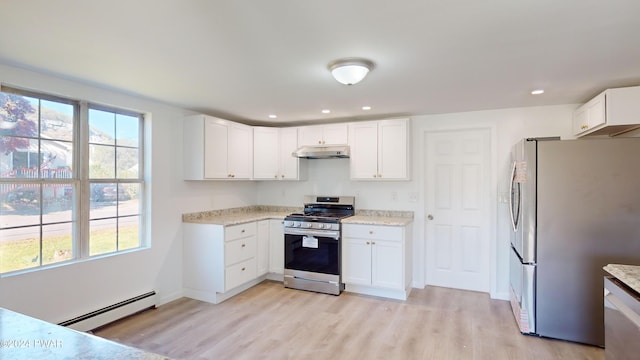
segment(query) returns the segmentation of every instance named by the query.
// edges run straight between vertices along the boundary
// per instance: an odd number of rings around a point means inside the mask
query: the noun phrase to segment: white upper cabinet
[[[344,122],[339,124],[316,125],[308,126],[303,126],[299,128],[298,140],[299,146],[316,145],[344,145],[348,143],[348,125]]]
[[[292,153],[298,148],[298,128],[281,128],[279,131],[279,158],[280,180],[300,180],[304,178],[303,171],[299,158],[292,156]]]
[[[640,86],[631,87],[608,89],[598,95],[574,111],[573,118],[573,131],[575,136],[598,135],[605,135],[614,136],[640,127]]]
[[[183,129],[184,160],[183,162],[184,180],[215,180],[219,179],[232,180],[246,180],[252,178],[253,164],[253,127],[205,115],[197,115],[184,118]]]
[[[358,180],[409,180],[408,159],[408,135],[409,119],[393,119],[368,122],[349,123],[349,143],[351,151],[350,159],[351,179]]]
[[[284,128],[254,127],[254,144],[253,151],[254,167],[253,174],[255,180],[300,180],[300,160],[291,154],[297,149],[298,135],[297,128]]]
[[[254,127],[254,179],[278,179],[279,175],[279,157],[278,146],[279,132],[277,128],[263,127]]]

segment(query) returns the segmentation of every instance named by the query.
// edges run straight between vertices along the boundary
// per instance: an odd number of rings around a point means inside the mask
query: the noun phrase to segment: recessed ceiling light
[[[542,89],[536,89],[531,92],[532,95],[539,95],[544,93],[544,90]]]
[[[369,106],[362,106],[362,110],[368,111],[366,110],[371,110],[371,107]]]
[[[277,115],[273,114],[271,114],[267,116],[271,119],[276,119],[277,117]]]
[[[321,112],[324,114],[329,114],[331,111],[328,109],[323,109]]]

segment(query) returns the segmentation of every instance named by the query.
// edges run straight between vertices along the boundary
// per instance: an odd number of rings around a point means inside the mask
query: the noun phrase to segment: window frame
[[[144,174],[144,142],[145,118],[144,114],[110,106],[106,106],[91,102],[81,102],[81,141],[85,145],[82,149],[81,183],[82,195],[86,196],[80,205],[81,218],[86,219],[80,227],[83,240],[87,239],[80,250],[83,257],[92,258],[106,256],[148,247],[145,240],[145,198],[146,190]],[[118,250],[119,239],[116,239],[116,251],[90,255],[90,227],[91,219],[90,214],[91,192],[91,184],[101,184],[115,183],[118,188],[120,184],[140,184],[140,194],[138,207],[140,212],[136,215],[120,215],[105,217],[105,219],[118,219],[128,217],[139,216],[138,247]],[[138,175],[137,179],[127,178],[119,179],[117,175],[117,156],[114,164],[114,178],[101,178],[91,179],[89,172],[89,149],[92,144],[89,135],[89,113],[91,109],[138,118]],[[114,142],[113,147],[134,148],[129,146],[118,146],[117,141],[117,133],[114,133]]]
[[[147,230],[147,180],[145,176],[145,133],[146,129],[145,113],[140,111],[134,111],[114,106],[107,106],[94,102],[66,98],[37,91],[27,90],[2,84],[0,88],[0,92],[20,96],[73,105],[73,135],[70,141],[72,145],[72,178],[42,178],[41,163],[39,158],[38,178],[0,178],[0,184],[36,184],[40,186],[39,194],[40,220],[38,224],[4,227],[3,229],[15,229],[23,227],[38,227],[40,236],[39,246],[40,262],[36,266],[0,272],[1,277],[43,270],[59,266],[117,255],[149,248],[150,244],[146,238]],[[116,172],[113,179],[89,179],[89,112],[90,108],[138,118],[138,171],[137,178],[118,179]],[[90,191],[91,183],[108,183],[125,184],[139,184],[138,205],[138,215],[131,215],[119,216],[117,212],[115,218],[138,216],[138,246],[121,250],[116,246],[116,250],[108,252],[90,255],[90,219],[91,197]],[[43,235],[43,226],[57,223],[43,221],[44,210],[43,187],[50,184],[71,184],[73,191],[71,215],[71,221],[65,221],[60,223],[71,223],[72,249],[72,259],[49,263],[43,263],[42,255],[44,242]],[[42,141],[40,105],[38,112],[38,132],[37,137],[26,137]],[[118,147],[115,135],[114,140],[114,149]],[[38,156],[42,156],[41,147]]]

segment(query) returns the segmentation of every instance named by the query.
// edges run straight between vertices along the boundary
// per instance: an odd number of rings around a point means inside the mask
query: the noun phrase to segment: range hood
[[[297,149],[292,155],[294,157],[310,159],[318,159],[341,158],[349,158],[350,153],[350,149],[348,145],[317,145],[312,146],[303,146]]]

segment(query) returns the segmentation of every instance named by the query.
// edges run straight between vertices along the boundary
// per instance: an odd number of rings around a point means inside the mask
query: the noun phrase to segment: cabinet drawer
[[[343,237],[356,238],[387,240],[394,240],[401,241],[403,238],[403,227],[391,226],[368,225],[354,224],[344,224],[343,226],[342,233]]]
[[[256,235],[257,231],[256,221],[248,223],[230,226],[225,227],[225,241],[232,241],[241,238]]]
[[[226,242],[224,250],[225,252],[225,267],[256,256],[257,239],[255,235],[254,236],[248,237],[243,238],[232,241]]]
[[[256,258],[252,258],[245,261],[226,267],[225,272],[225,292],[235,287],[252,280],[256,278]]]

